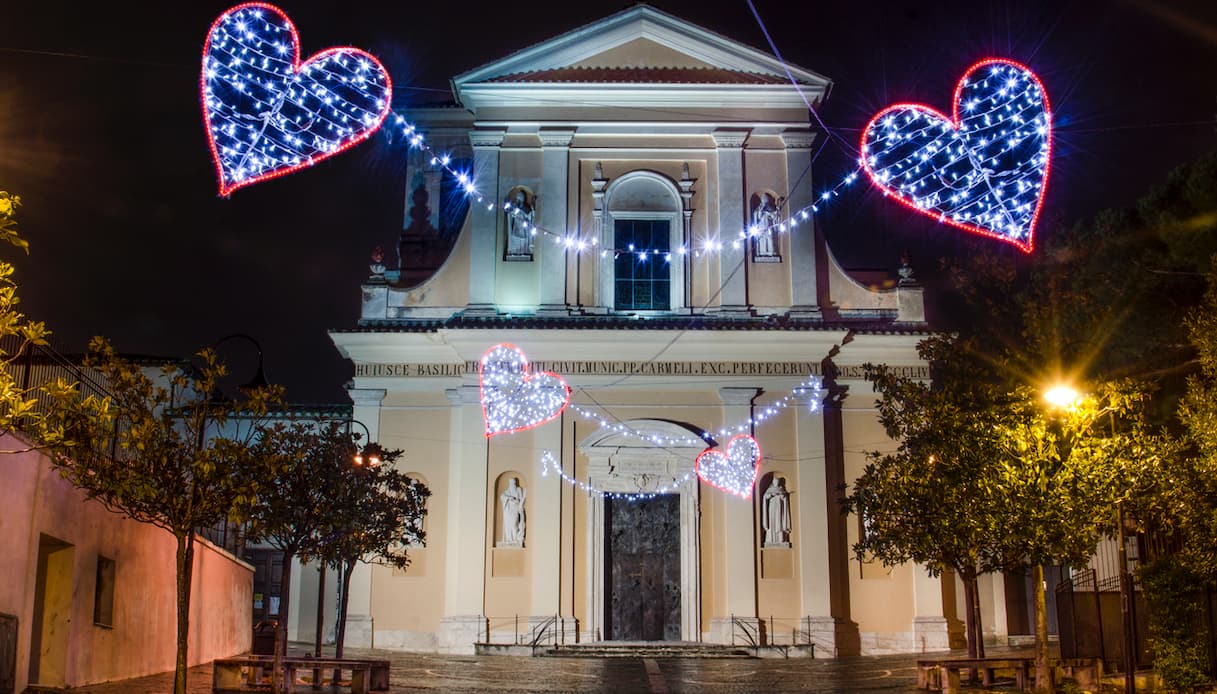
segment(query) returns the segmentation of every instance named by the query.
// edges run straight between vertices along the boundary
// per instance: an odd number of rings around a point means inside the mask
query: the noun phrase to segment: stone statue
[[[779,209],[781,202],[774,199],[772,195],[762,193],[756,206],[752,213],[751,227],[755,228],[754,247],[754,259],[778,259],[774,235],[781,220]]]
[[[763,495],[762,522],[764,533],[764,547],[790,547],[789,534],[791,525],[789,499],[789,493],[784,487],[784,479],[775,476]]]
[[[502,507],[503,525],[502,540],[499,546],[523,547],[525,536],[526,521],[524,504],[527,492],[518,484],[518,478],[511,478],[507,488],[500,496]]]
[[[533,237],[531,232],[535,216],[535,198],[530,202],[526,193],[523,189],[517,189],[509,201],[511,208],[506,210],[508,231],[507,236],[507,246],[505,256],[509,259],[524,259],[531,260],[533,251]]]

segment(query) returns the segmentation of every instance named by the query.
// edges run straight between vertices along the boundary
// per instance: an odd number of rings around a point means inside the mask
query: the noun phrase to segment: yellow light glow
[[[1073,409],[1079,402],[1081,397],[1078,391],[1072,387],[1066,384],[1057,384],[1045,391],[1044,396],[1045,400],[1055,407],[1066,409]]]

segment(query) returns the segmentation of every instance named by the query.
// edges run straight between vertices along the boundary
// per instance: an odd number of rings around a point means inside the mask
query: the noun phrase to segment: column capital
[[[501,145],[507,131],[504,127],[500,129],[478,129],[469,131],[469,139],[472,147],[477,148],[498,147]]]
[[[462,385],[461,387],[448,389],[444,392],[453,406],[458,406],[479,403],[481,402],[481,390],[479,385]]]
[[[824,400],[829,396],[829,391],[821,386],[817,387],[813,386],[806,386],[793,389],[791,396],[793,400],[801,406],[808,407],[814,402],[816,411],[822,410]]]
[[[754,398],[762,392],[762,389],[757,387],[720,387],[719,392],[720,397],[724,405],[751,405]]]
[[[371,389],[351,388],[347,390],[348,396],[356,407],[365,406],[372,406],[379,407],[388,393],[385,389]]]
[[[711,133],[717,148],[722,149],[739,149],[743,146],[751,131],[750,129],[718,129]]]
[[[573,139],[577,129],[571,128],[550,128],[544,127],[539,130],[538,135],[541,141],[543,147],[549,148],[564,147],[568,147]]]
[[[816,133],[808,131],[796,130],[789,130],[781,133],[779,136],[784,146],[788,149],[810,149],[817,137]]]

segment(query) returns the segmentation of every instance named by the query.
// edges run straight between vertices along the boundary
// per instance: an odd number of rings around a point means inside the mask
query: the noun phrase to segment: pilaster
[[[530,625],[534,626],[560,613],[561,545],[563,479],[557,474],[533,475],[528,495],[529,501],[527,531],[527,544],[532,565],[531,570],[532,581],[530,607],[531,612]],[[561,456],[562,425],[560,421],[532,430],[535,458],[543,451],[550,451]]]
[[[541,227],[555,233],[566,235],[568,222],[569,158],[569,147],[575,133],[575,129],[563,128],[540,128],[539,135],[542,145],[542,176],[540,214],[539,222]],[[538,243],[540,258],[540,298],[539,315],[566,315],[568,311],[565,298],[567,261],[565,244],[551,243]]]
[[[743,499],[731,494],[721,494],[724,536],[722,544],[726,566],[725,577],[726,615],[717,615],[711,619],[711,637],[724,643],[731,643],[733,627],[732,618],[752,623],[757,621],[756,529],[753,497]],[[723,422],[728,423],[746,421],[752,416],[752,403],[761,390],[755,387],[724,387],[719,389],[722,406]],[[721,441],[720,445],[726,446],[727,441]]]
[[[469,302],[465,310],[466,315],[495,315],[494,294],[497,259],[498,223],[499,215],[473,213],[470,219],[471,244],[470,253],[470,281]],[[502,194],[500,183],[500,150],[506,129],[479,129],[469,132],[470,141],[474,152],[474,180],[482,197],[499,203]]]
[[[444,601],[444,613],[437,636],[437,646],[441,653],[474,653],[474,644],[485,630],[484,601],[485,588],[487,443],[478,385],[467,385],[446,391],[452,407],[450,417],[453,440],[450,446],[447,510],[448,545],[445,549],[445,565],[446,587]]]
[[[829,467],[840,464],[838,449],[841,441],[839,405],[827,391],[820,389],[795,390],[794,396],[797,402],[796,433],[798,444],[798,492],[803,496],[798,508],[798,537],[803,610],[808,617],[811,641],[816,644],[816,653],[830,657],[858,654],[860,647],[858,626],[848,619],[848,575],[833,560],[842,550],[837,545],[845,541],[835,498],[837,481]]]
[[[373,625],[372,586],[373,574],[371,565],[361,561],[356,563],[352,571],[349,588],[349,596],[346,616],[345,642],[352,647],[371,647]],[[386,389],[363,389],[353,388],[346,391],[353,403],[352,418],[367,427],[367,443],[377,442],[379,438],[379,423],[381,411],[381,404],[387,393]],[[360,434],[364,433],[356,426],[352,431]]]
[[[746,226],[746,207],[743,180],[743,146],[750,132],[746,129],[723,129],[712,132],[717,151],[718,173],[718,240],[723,245],[719,255],[721,288],[719,314],[751,316],[747,299],[747,269],[746,264],[747,244],[740,240],[739,234]]]
[[[923,566],[914,566],[913,571],[914,594],[913,647],[920,652],[950,650],[948,622],[945,616],[942,589],[942,579],[931,576]]]
[[[788,131],[779,135],[786,149],[787,185],[787,213],[790,217],[789,234],[792,291],[791,296],[791,315],[795,317],[818,318],[820,313],[817,285],[815,249],[815,216],[809,215],[805,220],[797,213],[812,204],[814,197],[811,168],[811,147],[817,135],[807,131]]]

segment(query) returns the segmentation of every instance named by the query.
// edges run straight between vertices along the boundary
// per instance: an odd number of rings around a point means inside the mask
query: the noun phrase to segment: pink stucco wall
[[[66,685],[73,686],[173,670],[175,650],[175,542],[171,535],[160,528],[127,520],[92,501],[58,475],[41,454],[32,452],[0,456],[0,612],[18,616],[17,692],[29,683],[30,646],[32,641],[40,536],[46,535],[72,546],[71,606],[66,618],[68,646],[62,666]],[[196,542],[190,628],[189,656],[191,665],[248,651],[251,642],[252,567],[201,539]],[[111,628],[93,624],[94,595],[98,554],[115,561],[114,611]],[[11,436],[0,437],[0,451],[25,447],[23,442]]]

